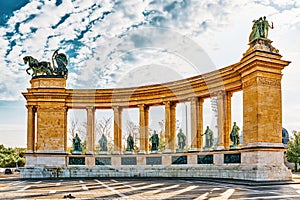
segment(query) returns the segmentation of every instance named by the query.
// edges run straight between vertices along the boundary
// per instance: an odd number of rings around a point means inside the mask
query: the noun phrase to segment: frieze
[[[243,90],[244,89],[252,86],[256,86],[257,85],[257,81],[254,77],[253,79],[248,80],[242,83]]]
[[[67,111],[67,107],[50,107],[38,106],[37,108],[38,112],[65,112]]]
[[[281,80],[279,79],[272,78],[262,77],[258,77],[258,84],[261,85],[265,85],[275,87],[281,87]]]
[[[276,87],[280,88],[281,86],[281,81],[280,79],[264,77],[255,77],[257,78],[253,78],[244,82],[243,83],[243,89],[253,86],[265,86]]]

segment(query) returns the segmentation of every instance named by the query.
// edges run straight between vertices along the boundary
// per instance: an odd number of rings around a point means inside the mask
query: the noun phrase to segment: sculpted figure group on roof
[[[265,16],[260,18],[256,20],[253,20],[252,32],[250,34],[249,38],[249,42],[251,42],[255,40],[256,39],[268,39],[268,34],[269,28],[274,29],[273,22],[271,22],[271,26]]]

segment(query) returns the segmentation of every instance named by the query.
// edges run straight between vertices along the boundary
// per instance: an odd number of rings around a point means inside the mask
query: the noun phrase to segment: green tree
[[[294,131],[293,130],[294,138],[294,139],[288,142],[288,148],[286,154],[288,163],[289,162],[293,162],[295,165],[294,171],[296,172],[298,171],[297,167],[297,163],[300,163],[300,132]]]
[[[2,168],[9,167],[14,167],[16,166],[16,162],[19,167],[23,167],[25,164],[25,160],[24,156],[25,152],[25,148],[7,148],[3,145],[1,143],[0,148],[0,167],[4,167]]]

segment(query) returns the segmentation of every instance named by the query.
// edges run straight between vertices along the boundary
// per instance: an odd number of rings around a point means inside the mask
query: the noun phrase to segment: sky
[[[242,58],[242,54],[248,49],[248,39],[251,29],[253,20],[263,16],[274,23],[274,29],[269,31],[269,37],[273,42],[273,46],[278,49],[284,60],[292,61],[290,65],[283,70],[282,86],[283,114],[283,125],[290,133],[294,130],[300,131],[300,111],[298,82],[300,74],[300,2],[296,0],[262,0],[258,1],[244,0],[133,0],[128,1],[108,0],[91,0],[87,1],[79,0],[31,0],[0,1],[0,71],[0,142],[7,146],[26,146],[26,102],[21,93],[26,91],[30,86],[29,82],[31,78],[25,71],[27,67],[23,62],[22,57],[30,55],[41,61],[50,61],[53,52],[58,49],[67,55],[69,62],[69,75],[67,81],[67,88],[85,89],[130,87],[178,80],[222,68],[237,62]],[[240,105],[233,103],[233,118],[241,124],[241,94],[235,94],[234,98]],[[183,113],[182,109],[177,113]]]

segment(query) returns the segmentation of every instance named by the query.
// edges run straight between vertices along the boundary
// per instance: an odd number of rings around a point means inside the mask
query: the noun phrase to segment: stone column
[[[203,136],[200,135],[204,133],[203,128],[203,105],[204,99],[200,98],[199,100],[198,98],[198,117],[197,124],[198,122],[197,129],[197,148],[198,150],[202,149],[203,145]]]
[[[94,133],[95,127],[95,108],[91,106],[87,106],[89,107],[86,107],[87,113],[87,154],[94,154],[95,135]]]
[[[34,153],[35,151],[35,118],[36,108],[33,106],[28,105],[26,106],[28,110],[27,113],[27,151],[25,152],[30,153]]]
[[[68,129],[67,131],[68,125],[68,119],[67,121],[68,117],[68,109],[69,108],[65,107],[65,113],[64,120],[65,118],[64,124],[65,122],[64,127],[64,151],[67,152],[68,150],[68,145],[67,147],[68,141]]]
[[[229,149],[231,143],[230,136],[231,128],[232,124],[231,111],[231,102],[232,92],[227,92],[225,98],[224,97],[225,103],[224,101],[225,109],[225,120],[224,141],[224,145],[225,149]]]
[[[114,107],[113,106],[114,116],[114,153],[116,154],[120,154],[122,150],[122,108],[118,106]]]
[[[203,130],[202,123],[200,123],[200,117],[202,121],[202,105],[200,106],[199,103],[199,99],[196,97],[190,99],[191,105],[191,150],[194,151],[200,150],[198,149],[201,148],[202,144],[202,140],[201,134]],[[201,107],[201,118],[200,115],[200,107]]]
[[[140,140],[140,153],[148,153],[149,151],[149,133],[148,128],[149,108],[148,106],[143,104],[144,105],[139,105],[139,122]]]
[[[218,101],[217,105],[218,111],[218,122],[217,120],[218,126],[218,149],[224,149],[224,136],[225,118],[225,110],[224,101],[225,95],[224,91],[220,91],[218,92],[217,93],[217,97]]]
[[[165,104],[165,141],[166,143],[165,152],[175,152],[176,150],[176,103],[168,101],[168,102],[163,103]]]

